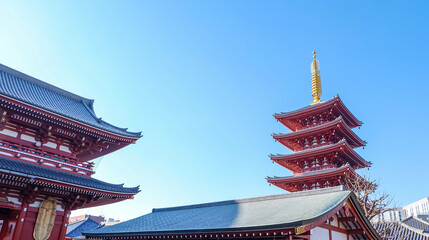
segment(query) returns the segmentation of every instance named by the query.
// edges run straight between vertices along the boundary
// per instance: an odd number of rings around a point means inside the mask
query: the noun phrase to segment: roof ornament
[[[320,65],[318,60],[316,60],[316,53],[317,52],[313,51],[313,57],[314,59],[311,64],[311,72],[312,92],[312,96],[314,99],[314,101],[310,103],[311,105],[315,104],[320,103],[322,102],[320,98],[322,95],[322,90],[320,72]]]

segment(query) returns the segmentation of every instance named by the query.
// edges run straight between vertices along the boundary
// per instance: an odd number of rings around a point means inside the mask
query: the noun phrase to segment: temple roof
[[[0,172],[14,174],[18,175],[25,176],[35,179],[46,180],[56,182],[67,185],[71,185],[79,187],[108,192],[112,193],[129,194],[135,194],[139,192],[139,187],[128,188],[123,186],[123,184],[112,184],[105,182],[89,177],[87,177],[47,167],[12,159],[7,158],[0,156]]]
[[[90,231],[91,230],[95,229],[100,226],[100,224],[89,217],[84,220],[73,223],[68,225],[67,228],[66,237],[75,238],[82,236],[82,232]]]
[[[412,216],[402,221],[391,222],[387,221],[380,221],[375,225],[376,229],[380,232],[388,231],[392,233],[385,239],[398,240],[409,239],[413,239],[429,240],[429,233],[425,230],[428,226],[422,225],[415,226],[417,225],[410,226],[409,223],[410,220],[413,221],[417,219]]]
[[[121,223],[111,226],[94,230],[83,234],[92,236],[99,235],[113,235],[148,234],[161,233],[165,234],[178,233],[200,232],[204,233],[219,232],[228,232],[248,230],[265,230],[296,227],[314,222],[322,218],[335,209],[343,204],[350,195],[351,191],[345,191],[341,188],[327,188],[327,189],[269,196],[236,200],[209,203],[185,206],[157,209],[153,209],[152,213]]]
[[[351,128],[357,127],[362,125],[362,122],[357,119],[347,108],[341,100],[339,96],[337,95],[331,99],[327,101],[316,104],[311,105],[289,112],[283,112],[274,114],[275,118],[287,127],[293,131],[297,130],[294,122],[292,121],[295,119],[299,119],[308,117],[330,109],[333,109],[336,113],[337,117],[342,116],[347,124]]]
[[[17,100],[47,111],[102,130],[125,137],[137,138],[141,137],[141,132],[128,132],[126,128],[120,128],[110,124],[102,120],[96,116],[93,106],[94,100],[87,99],[32,77],[4,65],[0,64],[0,96],[2,95],[12,99]]]

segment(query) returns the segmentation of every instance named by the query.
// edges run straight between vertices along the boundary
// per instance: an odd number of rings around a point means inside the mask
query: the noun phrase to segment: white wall
[[[346,234],[334,231],[332,231],[332,240],[347,240],[347,236]]]
[[[310,240],[329,240],[329,230],[323,228],[317,227],[313,229],[311,229]]]
[[[427,215],[429,214],[429,200],[426,196],[426,198],[424,198],[415,202],[405,206],[403,208],[406,212],[407,216]]]

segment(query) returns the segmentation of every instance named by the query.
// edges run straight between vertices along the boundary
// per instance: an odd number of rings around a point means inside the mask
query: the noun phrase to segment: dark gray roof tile
[[[302,192],[246,199],[226,201],[194,205],[160,209],[153,209],[152,213],[121,223],[111,226],[98,229],[84,234],[89,235],[142,234],[161,233],[165,234],[187,232],[209,232],[224,231],[257,230],[269,229],[275,227],[294,227],[301,226],[304,221],[310,221],[315,220],[339,206],[349,197],[351,191],[344,191],[342,187],[332,188]]]
[[[135,194],[139,192],[139,187],[129,188],[123,187],[123,184],[113,184],[101,181],[94,178],[82,176],[80,175],[54,169],[47,167],[25,162],[7,158],[0,156],[0,172],[4,172],[14,174],[26,175],[30,177],[40,178],[63,183],[68,184],[99,190],[110,192],[118,193]]]

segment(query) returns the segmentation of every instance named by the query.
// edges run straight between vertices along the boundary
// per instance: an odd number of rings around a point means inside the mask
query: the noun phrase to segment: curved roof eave
[[[94,100],[82,97],[78,95],[65,90],[35,78],[4,65],[0,64],[0,95],[13,100],[48,112],[51,114],[62,117],[75,122],[112,134],[127,138],[132,138],[137,139],[141,137],[141,132],[128,132],[126,128],[120,128],[106,122],[97,117],[94,111]]]
[[[110,229],[96,230],[92,232],[86,232],[85,235],[90,236],[121,236],[167,234],[192,234],[197,233],[201,234],[220,233],[249,232],[281,230],[293,228],[304,225],[310,222],[315,223],[342,207],[344,203],[350,195],[350,191],[344,191],[344,187],[340,186],[326,189],[312,190],[305,192],[267,196],[263,197],[217,202],[184,206],[154,210],[149,214],[128,221],[111,227]],[[267,221],[262,220],[254,221],[247,221],[242,219],[253,219],[251,213],[250,215],[244,212],[252,213],[255,208],[261,209],[261,204],[274,209],[280,208],[277,204],[300,204],[302,200],[314,202],[314,199],[320,199],[323,208],[314,207],[305,215],[299,215],[302,217],[289,216],[290,213],[281,215],[282,217],[274,221],[267,215]],[[221,224],[217,226],[215,225],[199,225],[195,223],[196,219],[203,217],[213,211],[222,211],[226,213],[224,206],[230,206],[241,209],[240,214],[238,216],[229,210],[227,212],[232,215],[234,220],[243,221],[242,224],[236,225]],[[183,226],[173,230],[167,222],[167,225],[153,223],[158,227],[152,228],[148,225],[146,230],[140,228],[145,221],[152,222],[153,218],[159,220],[162,218],[170,219],[178,214],[180,216],[186,216],[190,218],[186,221],[192,225],[188,227]],[[222,215],[218,215],[211,220],[217,222],[227,216]],[[201,214],[194,214],[196,210]],[[324,196],[321,201],[322,194]],[[193,214],[186,214],[190,212]]]
[[[283,139],[310,135],[318,132],[319,131],[324,131],[328,129],[334,128],[340,128],[345,134],[348,137],[352,140],[361,145],[364,146],[366,145],[366,142],[364,141],[355,134],[347,124],[342,117],[343,116],[341,116],[336,119],[332,121],[318,125],[314,127],[308,128],[294,132],[287,133],[283,134],[282,133],[278,134],[272,134],[272,136],[275,140],[280,141]],[[341,124],[338,127],[337,124]]]
[[[35,179],[39,179],[43,181],[53,182],[66,185],[88,189],[101,192],[121,194],[127,195],[140,193],[140,186],[134,187],[123,187],[123,184],[112,184],[93,178],[79,175],[44,166],[40,166],[32,163],[24,162],[1,156],[0,159],[0,172],[8,174],[12,174]]]
[[[312,105],[307,106],[293,111],[287,112],[283,112],[274,114],[274,117],[279,121],[296,117],[298,117],[301,115],[305,115],[311,110],[312,112],[324,109],[328,107],[335,102],[339,102],[340,106],[336,106],[341,115],[349,122],[352,123],[351,126],[352,128],[357,127],[362,125],[363,123],[354,116],[352,112],[348,109],[342,101],[338,94],[337,95],[330,99],[324,102],[318,104]]]
[[[344,170],[350,171],[354,173],[356,172],[351,168],[349,164],[346,164],[339,168],[326,169],[317,171],[309,172],[306,175],[305,173],[301,175],[294,175],[282,177],[276,177],[278,176],[270,177],[266,177],[267,182],[268,181],[282,181],[297,180],[297,181],[303,178],[304,179],[317,177],[318,175],[329,174],[339,174]]]

